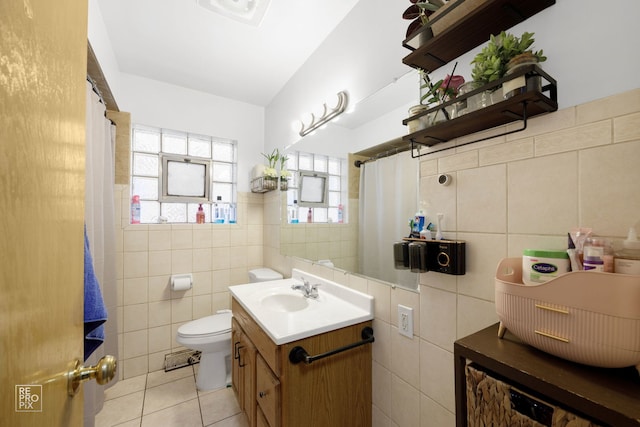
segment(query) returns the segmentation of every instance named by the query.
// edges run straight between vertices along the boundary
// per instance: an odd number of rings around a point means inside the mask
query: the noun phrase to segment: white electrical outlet
[[[413,339],[413,309],[402,305],[398,305],[398,327],[399,333]]]

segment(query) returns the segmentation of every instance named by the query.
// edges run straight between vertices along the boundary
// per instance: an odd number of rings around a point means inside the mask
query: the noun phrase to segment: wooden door
[[[81,426],[83,417],[82,392],[71,398],[67,392],[67,374],[76,359],[83,360],[83,233],[85,166],[85,96],[87,33],[87,0],[3,0],[0,4],[0,314],[0,354],[2,358],[0,373],[0,424],[13,427],[32,426]]]

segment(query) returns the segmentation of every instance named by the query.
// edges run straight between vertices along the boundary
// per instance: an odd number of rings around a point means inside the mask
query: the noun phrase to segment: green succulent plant
[[[543,62],[547,59],[544,55],[542,50],[534,52],[531,48],[534,42],[534,33],[524,32],[520,38],[512,34],[502,31],[498,36],[491,35],[489,42],[475,57],[471,63],[473,67],[471,74],[473,80],[485,84],[501,78],[505,75],[507,64],[512,58],[525,53],[531,53],[539,62]]]

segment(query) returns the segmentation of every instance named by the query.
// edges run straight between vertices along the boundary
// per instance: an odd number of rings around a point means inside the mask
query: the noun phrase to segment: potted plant
[[[474,58],[471,64],[473,65],[472,74],[473,80],[482,84],[486,84],[501,78],[507,73],[509,62],[513,60],[512,66],[524,61],[535,62],[543,62],[547,59],[543,54],[543,50],[535,52],[530,48],[534,42],[534,33],[525,32],[520,38],[512,34],[502,31],[498,36],[491,35],[489,42]]]
[[[534,52],[531,48],[534,42],[534,33],[524,32],[521,37],[502,31],[498,36],[491,35],[489,42],[473,59],[472,78],[478,85],[484,85],[499,79],[512,72],[518,67],[543,62],[547,59],[541,50]],[[504,83],[503,94],[496,98],[509,97],[515,95],[513,91],[527,85],[531,85],[530,89],[540,89],[540,76],[523,77],[516,80]],[[496,95],[489,94],[493,99]],[[500,89],[495,87],[494,91]]]
[[[280,156],[278,149],[274,149],[271,154],[262,153],[263,157],[267,159],[268,163],[268,167],[264,168],[263,175],[264,179],[263,182],[263,186],[265,190],[275,190],[277,187],[278,177],[278,173],[276,169],[277,163]]]
[[[286,168],[286,163],[289,159],[287,155],[283,154],[279,155],[280,167],[280,191],[288,191],[288,180],[292,174]]]
[[[420,30],[424,26],[428,24],[430,15],[444,5],[443,0],[426,0],[422,1],[414,0],[410,0],[411,4],[402,15],[403,19],[411,20],[406,33],[406,38],[410,38]],[[432,28],[430,28],[421,32],[418,46],[433,36]]]
[[[425,106],[429,109],[446,102],[456,97],[458,93],[458,89],[465,81],[463,76],[453,74],[457,65],[457,62],[450,76],[449,73],[445,78],[433,83],[430,78],[428,73],[423,70],[419,69],[420,81],[420,104]],[[448,107],[440,109],[428,114],[425,125],[429,126],[445,120],[449,120],[456,117],[456,106],[454,104]]]

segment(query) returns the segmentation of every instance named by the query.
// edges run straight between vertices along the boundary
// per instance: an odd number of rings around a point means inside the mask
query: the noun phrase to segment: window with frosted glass
[[[325,223],[346,222],[345,212],[347,201],[346,174],[346,159],[343,159],[305,152],[295,152],[287,153],[288,159],[286,167],[292,173],[288,185],[287,197],[288,215],[288,221],[295,217],[300,222],[307,222],[308,211],[311,209],[313,223]],[[312,206],[299,206],[298,202],[301,172],[318,172],[327,177],[328,195],[325,206],[320,207]]]
[[[236,222],[237,186],[237,142],[229,139],[158,128],[135,124],[132,130],[132,161],[131,196],[138,195],[140,199],[141,215],[141,223],[156,223],[165,221],[171,223],[196,223],[196,214],[201,207],[205,214],[205,222],[231,223]],[[218,195],[225,208],[225,218],[220,221],[214,221],[214,211],[211,206],[218,201]]]

